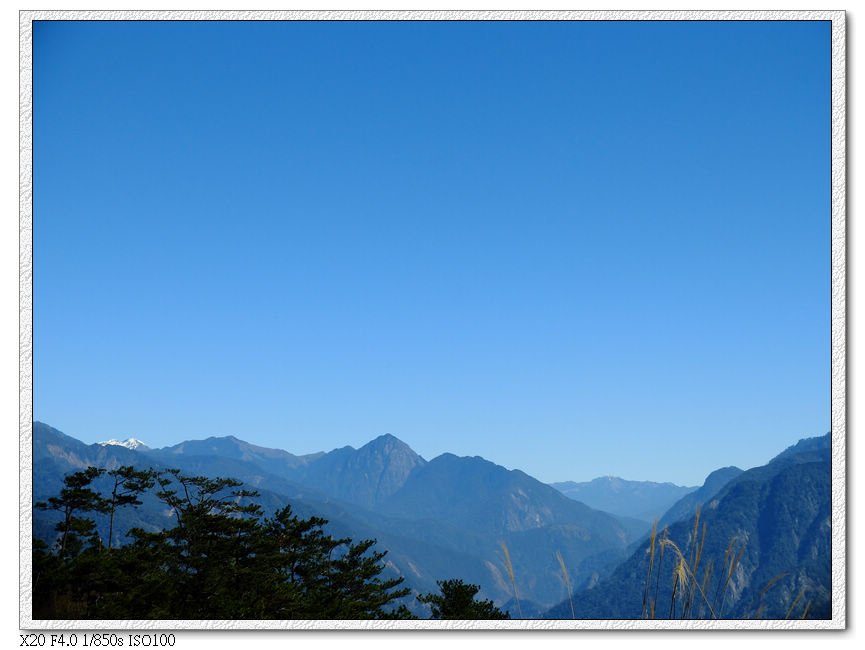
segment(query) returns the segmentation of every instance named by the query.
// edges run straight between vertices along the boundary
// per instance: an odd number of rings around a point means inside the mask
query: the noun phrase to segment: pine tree
[[[140,498],[141,494],[154,486],[157,473],[152,470],[146,470],[140,471],[131,466],[123,466],[106,472],[113,480],[111,494],[108,500],[109,512],[108,549],[111,550],[113,545],[115,515],[117,508],[127,506],[137,506],[142,504]]]
[[[496,620],[509,619],[510,615],[497,608],[491,600],[476,600],[475,597],[480,590],[478,585],[468,584],[459,579],[450,579],[442,581],[436,581],[440,589],[440,594],[429,594],[418,596],[418,601],[430,605],[433,619],[446,620]]]
[[[324,531],[326,520],[319,518],[301,519],[286,506],[270,518],[264,518],[255,491],[246,490],[234,479],[187,476],[174,469],[158,475],[121,468],[111,473],[110,498],[102,497],[88,486],[105,470],[91,469],[68,476],[64,490],[41,507],[59,510],[65,516],[56,529],[63,535],[57,552],[51,552],[46,545],[34,544],[34,618],[105,619],[337,619],[410,618],[407,607],[393,605],[409,591],[401,586],[403,578],[382,579],[384,551],[374,551],[375,540],[355,542],[348,538],[333,538]],[[159,483],[156,497],[171,508],[175,526],[160,531],[130,530],[127,535],[130,542],[103,554],[96,543],[83,552],[72,552],[73,541],[84,532],[95,531],[95,522],[82,516],[83,512],[106,513],[111,521],[118,506],[139,504],[141,493]]]
[[[64,485],[58,497],[50,497],[47,502],[36,503],[35,507],[42,510],[54,510],[62,513],[62,519],[54,528],[60,534],[58,555],[62,559],[67,559],[80,553],[84,549],[83,540],[88,539],[92,546],[101,546],[94,520],[79,516],[79,513],[99,512],[104,514],[109,508],[109,501],[90,487],[95,479],[104,474],[106,470],[93,467],[69,474],[64,479]]]

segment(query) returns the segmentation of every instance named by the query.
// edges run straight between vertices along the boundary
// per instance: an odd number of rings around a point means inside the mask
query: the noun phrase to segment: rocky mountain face
[[[764,466],[741,472],[728,472],[735,476],[703,502],[697,526],[692,518],[678,519],[658,535],[669,540],[662,557],[657,540],[654,555],[650,551],[650,543],[647,539],[614,572],[590,589],[578,591],[546,614],[553,618],[570,618],[572,602],[578,618],[639,618],[648,614],[647,602],[653,605],[655,618],[726,618],[831,618],[831,485],[830,440],[828,435],[799,442]],[[680,560],[699,579],[702,591],[686,611],[675,576]],[[724,473],[706,481],[716,486]],[[650,562],[656,562],[650,575]]]

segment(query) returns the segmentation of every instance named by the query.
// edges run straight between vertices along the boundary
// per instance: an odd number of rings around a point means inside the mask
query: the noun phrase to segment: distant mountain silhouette
[[[216,456],[250,462],[254,463],[263,469],[276,474],[291,473],[324,455],[320,453],[302,456],[296,456],[284,450],[260,447],[241,440],[233,436],[211,437],[204,440],[190,440],[166,448],[145,450],[151,456],[170,464],[171,459],[182,455],[211,457]]]
[[[660,483],[648,481],[632,481],[610,476],[606,476],[579,483],[571,481],[554,483],[550,485],[567,496],[593,508],[621,516],[634,518],[650,524],[654,519],[659,518],[679,499],[696,490],[696,487],[686,487],[668,483]]]

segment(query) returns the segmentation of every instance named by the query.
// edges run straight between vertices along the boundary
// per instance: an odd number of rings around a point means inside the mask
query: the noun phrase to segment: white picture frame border
[[[846,434],[847,411],[846,390],[847,338],[846,127],[846,29],[845,11],[742,11],[641,11],[548,11],[340,10],[238,11],[220,10],[158,11],[150,10],[48,11],[24,10],[19,13],[19,453],[19,625],[22,630],[487,630],[846,630],[847,585]],[[32,528],[33,308],[33,239],[32,24],[34,20],[163,21],[268,21],[272,20],[391,21],[429,20],[512,21],[556,20],[581,21],[830,21],[832,50],[831,75],[831,394],[832,514],[832,619],[823,621],[736,620],[708,621],[619,620],[385,621],[118,620],[32,620]]]

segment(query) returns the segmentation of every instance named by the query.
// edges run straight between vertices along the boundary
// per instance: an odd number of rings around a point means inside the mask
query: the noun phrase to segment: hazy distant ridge
[[[570,498],[580,501],[591,507],[618,515],[650,522],[659,517],[672,505],[683,496],[695,491],[698,487],[686,487],[667,482],[661,483],[646,481],[631,481],[617,477],[608,476],[597,478],[588,482],[575,482],[571,481],[552,483],[551,485]]]

